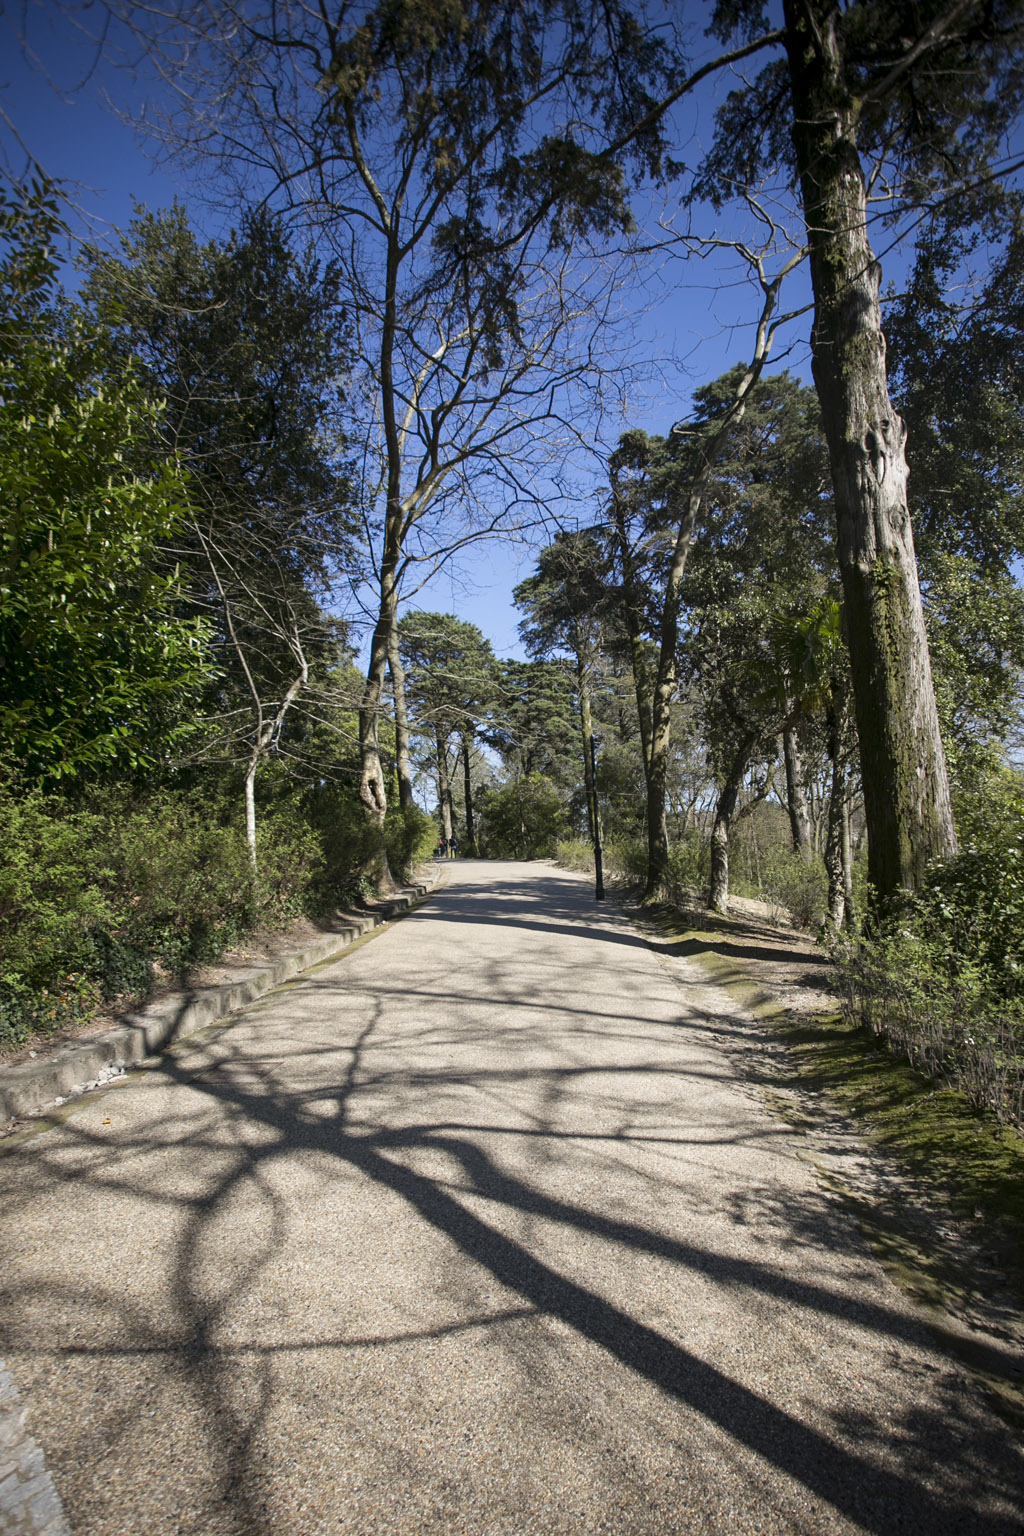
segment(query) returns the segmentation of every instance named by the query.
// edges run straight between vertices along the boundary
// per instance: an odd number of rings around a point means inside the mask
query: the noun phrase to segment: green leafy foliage
[[[496,788],[483,789],[479,798],[481,821],[481,845],[486,857],[525,859],[553,857],[559,840],[568,830],[566,808],[556,786],[541,774],[534,772]]]
[[[573,789],[583,777],[575,693],[570,665],[565,660],[521,662],[509,659],[501,663],[489,723],[481,733],[488,745],[499,753],[506,772],[517,778],[539,775],[566,789]]]
[[[184,789],[97,788],[71,802],[23,785],[0,792],[0,958],[0,1050],[85,1019],[105,1000],[145,997],[158,977],[181,977],[252,932],[281,925],[299,914],[318,916],[358,893],[370,834],[354,791],[346,784],[328,784],[303,792],[281,771],[266,775],[259,827],[259,875],[254,875],[238,811],[237,787],[230,778],[211,776]],[[430,819],[417,809],[393,814],[384,827],[393,868],[404,873],[427,853],[435,833]]]
[[[678,840],[672,848],[667,872],[659,893],[659,899],[682,910],[701,904],[710,873],[709,849],[706,841],[698,836],[687,836]],[[647,844],[640,838],[614,837],[603,846],[603,866],[606,877],[620,883],[638,893],[645,888],[647,876]],[[557,859],[570,868],[591,871],[594,867],[594,851],[590,843],[575,840],[558,842]]]
[[[755,898],[766,901],[773,907],[786,913],[796,928],[810,932],[820,931],[827,912],[828,883],[826,873],[820,859],[807,860],[790,848],[775,847],[766,856]]]
[[[35,790],[0,794],[0,831],[7,854],[0,878],[0,1047],[16,1044],[20,1038],[74,1021],[104,997],[145,994],[152,982],[154,961],[175,974],[210,956],[254,922],[258,904],[241,835],[211,820],[209,805],[190,803],[180,794],[158,793],[143,800],[112,788],[72,805]]]
[[[497,664],[490,644],[475,625],[442,613],[410,612],[398,623],[399,647],[406,670],[407,703],[418,730],[439,737],[445,744],[456,731],[474,732],[494,694]]]
[[[410,877],[417,864],[432,854],[437,840],[437,829],[434,820],[418,806],[414,805],[401,809],[391,809],[384,826],[389,866],[393,873],[403,878]]]
[[[1001,823],[989,825],[987,841],[932,869],[919,893],[901,902],[857,947],[839,951],[840,970],[847,984],[849,1012],[889,1039],[917,1065],[965,1090],[978,1106],[993,1111],[1001,1122],[1024,1128],[1024,791],[1018,780],[1015,796],[1006,796]]]
[[[138,447],[157,460],[176,457],[188,471],[191,506],[174,539],[174,558],[180,567],[181,612],[208,617],[218,676],[202,700],[204,756],[263,765],[271,741],[288,748],[298,736],[311,745],[310,719],[323,715],[322,695],[345,638],[344,625],[323,612],[337,578],[349,576],[357,554],[341,417],[348,364],[348,332],[336,268],[294,248],[280,219],[261,208],[244,210],[239,228],[222,240],[201,242],[178,204],[160,214],[138,209],[116,256],[95,248],[86,250],[84,296],[118,356],[129,359],[165,404],[148,444]]]
[[[158,559],[158,548],[180,524],[187,507],[186,485],[172,458],[150,473],[139,473],[133,462],[155,429],[160,409],[143,390],[132,368],[115,362],[105,342],[56,291],[53,265],[44,254],[61,226],[42,190],[30,205],[0,200],[0,293],[6,349],[0,362],[0,481],[3,487],[3,520],[0,526],[0,755],[34,778],[55,779],[111,767],[132,768],[152,762],[190,734],[190,710],[209,672],[206,626],[200,620],[183,621],[174,611],[180,592],[179,576]]]

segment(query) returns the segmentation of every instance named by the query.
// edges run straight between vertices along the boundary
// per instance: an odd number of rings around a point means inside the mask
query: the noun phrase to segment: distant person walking
[[[457,838],[454,833],[448,841],[449,857],[453,859],[457,858],[457,849],[458,845]]]
[[[439,841],[436,850],[435,856],[440,859],[446,858],[447,854],[447,846],[445,838],[442,836]]]

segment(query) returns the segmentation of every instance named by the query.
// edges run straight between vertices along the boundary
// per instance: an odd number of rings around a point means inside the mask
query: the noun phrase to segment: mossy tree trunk
[[[785,0],[786,39],[794,112],[794,138],[807,229],[815,310],[811,353],[834,480],[838,537],[869,843],[869,876],[879,898],[918,884],[929,861],[955,853],[956,844],[943,747],[940,736],[907,502],[904,424],[889,400],[879,302],[881,273],[867,235],[865,183],[857,146],[857,102],[846,80],[836,24],[839,13],[829,0]]]
[[[842,749],[841,706],[840,701],[834,701],[829,713],[828,726],[828,751],[831,762],[831,780],[824,859],[828,882],[826,926],[834,931],[839,929],[844,921],[846,902],[846,886],[844,876],[844,833],[848,825],[846,813],[847,785],[846,760]]]
[[[746,734],[740,742],[732,758],[718,798],[710,842],[711,867],[708,905],[712,910],[724,914],[728,912],[729,890],[729,845],[731,829],[736,819],[739,796],[756,742],[754,734]]]
[[[645,782],[649,782],[651,757],[652,682],[639,615],[643,604],[642,584],[638,576],[635,557],[628,534],[625,515],[620,498],[616,494],[612,502],[612,528],[622,575],[622,598],[620,614],[628,640],[631,672],[633,681]]]
[[[845,782],[842,812],[841,862],[844,894],[844,925],[848,932],[857,933],[859,925],[854,896],[853,869],[853,844],[851,822],[850,788],[848,775]]]

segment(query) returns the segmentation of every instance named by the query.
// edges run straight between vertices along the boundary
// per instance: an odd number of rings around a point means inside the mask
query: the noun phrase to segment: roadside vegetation
[[[832,1165],[819,1165],[819,1176],[852,1218],[897,1283],[930,1312],[930,1323],[988,1393],[996,1409],[1019,1429],[1024,1428],[1024,1398],[1016,1351],[1024,1289],[1024,1136],[975,1105],[964,1091],[921,1070],[847,1009],[828,1011],[797,1000],[802,983],[828,989],[829,963],[804,934],[788,933],[780,946],[791,958],[767,962],[758,954],[780,934],[777,925],[744,911],[723,918],[698,904],[682,910],[659,906],[648,913],[654,943],[697,960],[709,979],[762,1021],[766,1039],[782,1040],[787,1050],[764,1054],[750,1067],[770,1110],[798,1132],[823,1132],[826,1146],[833,1131],[845,1129],[882,1153],[875,1177],[860,1164],[853,1179]],[[972,1324],[995,1316],[1007,1334],[1006,1350],[992,1350],[972,1337]],[[950,1314],[969,1326],[949,1329]]]
[[[868,887],[858,879],[860,916],[855,931],[831,930],[826,921],[826,874],[820,861],[807,862],[771,830],[770,806],[755,814],[739,860],[733,893],[764,903],[766,920],[813,936],[830,962],[829,979],[846,1023],[881,1041],[935,1083],[959,1090],[968,1105],[1024,1136],[1024,845],[1019,806],[1009,805],[1005,819],[991,822],[986,842],[935,868],[915,895],[908,894],[887,913],[871,913]],[[696,836],[674,847],[658,901],[671,911],[689,915],[706,908],[711,856],[707,840]],[[612,840],[602,847],[604,873],[637,896],[643,894],[646,865],[644,844],[635,840]],[[560,841],[556,857],[566,867],[593,873],[594,847],[584,840]]]

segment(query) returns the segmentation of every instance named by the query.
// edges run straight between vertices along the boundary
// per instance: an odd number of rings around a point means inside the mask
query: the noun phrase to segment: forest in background
[[[39,177],[9,184],[0,207],[0,467],[4,577],[0,590],[0,1046],[11,1048],[180,976],[247,934],[385,888],[453,832],[464,855],[586,861],[599,834],[609,867],[656,899],[728,907],[729,892],[758,896],[831,944],[853,1008],[931,1072],[949,1075],[1005,1123],[1024,1122],[1024,779],[1021,768],[1024,224],[1012,146],[1020,121],[1024,12],[1014,6],[918,7],[911,27],[900,6],[787,3],[777,24],[749,3],[707,8],[715,52],[653,24],[641,5],[521,7],[408,0],[341,11],[328,26],[299,6],[256,12],[196,4],[106,9],[165,65],[188,45],[188,92],[163,129],[179,153],[206,154],[236,212],[229,236],[202,241],[182,207],[139,213],[115,249],[80,247],[75,297],[60,279],[67,232],[58,190]],[[616,284],[642,271],[650,240],[632,205],[652,186],[672,193],[682,226],[663,237],[745,276],[738,330],[754,337],[742,362],[694,391],[690,412],[662,437],[623,426],[589,497],[575,497],[568,467],[591,411],[626,388],[612,358]],[[482,536],[514,536],[546,515],[550,532],[517,596],[528,661],[500,660],[472,624],[418,608],[418,583]],[[676,160],[672,111],[717,71],[730,82],[697,165]],[[883,297],[871,230],[910,241],[906,283]],[[771,364],[773,342],[810,326],[815,388]],[[373,630],[364,669],[352,642],[360,608]]]

